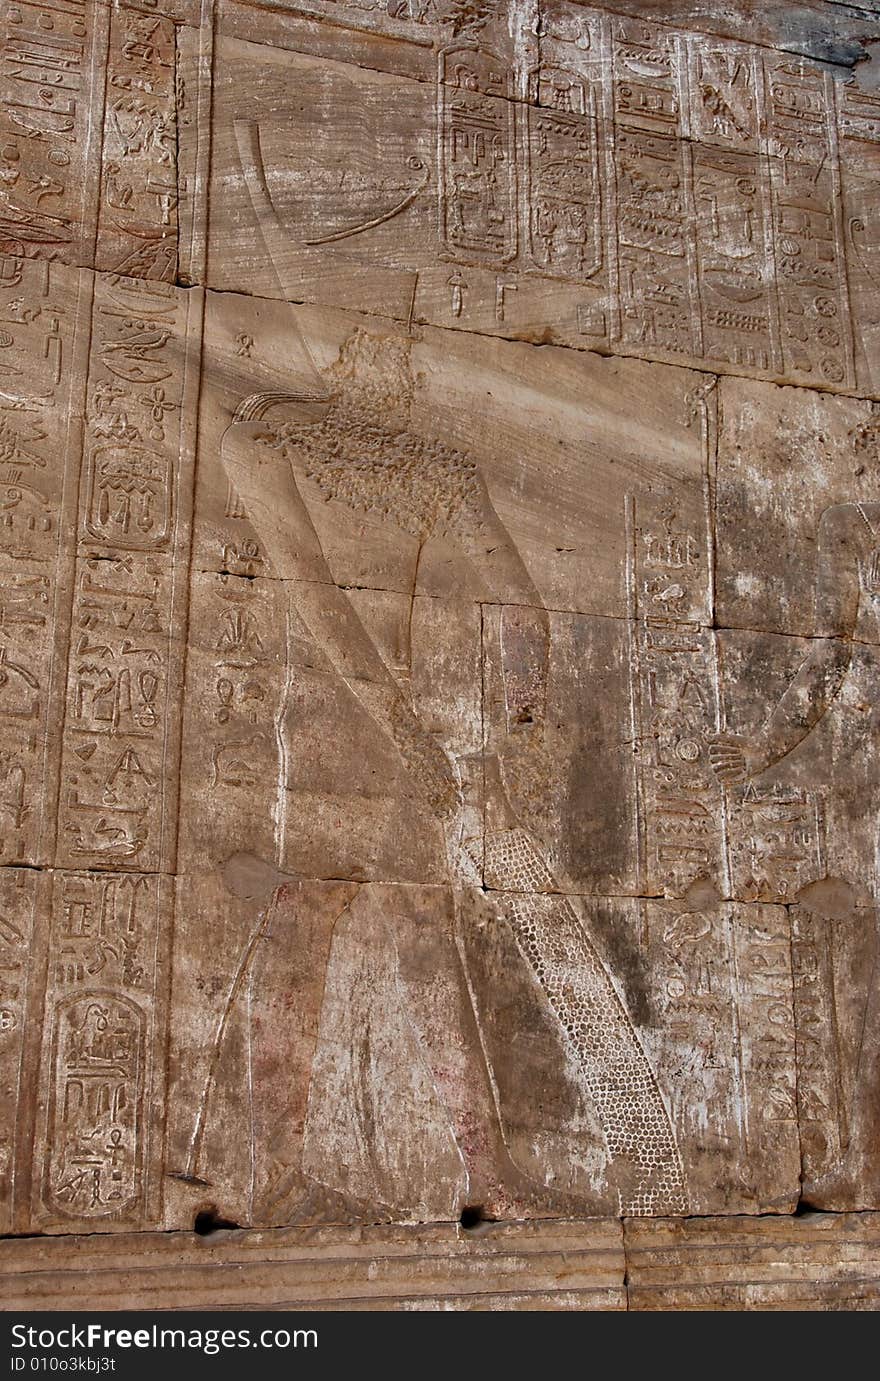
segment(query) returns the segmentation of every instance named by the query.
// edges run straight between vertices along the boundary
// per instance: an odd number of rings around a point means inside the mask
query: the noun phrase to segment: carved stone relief
[[[189,1229],[200,1212],[247,1227],[586,1218],[671,1218],[880,1208],[880,938],[877,919],[880,536],[880,98],[827,45],[871,35],[826,15],[808,50],[782,38],[773,6],[750,38],[733,20],[690,28],[651,3],[215,0],[214,4],[11,0],[3,5],[0,177],[0,1232],[56,1234]]]
[[[222,207],[222,229],[210,236],[208,283],[227,290],[246,282],[261,295],[353,304],[411,321],[579,348],[704,363],[718,372],[790,380],[824,389],[876,392],[872,307],[856,286],[874,273],[876,229],[870,203],[877,172],[878,100],[870,91],[851,91],[827,69],[799,58],[566,3],[517,7],[509,25],[505,7],[482,6],[433,27],[444,39],[425,43],[426,14],[332,7],[338,25],[350,14],[349,44],[318,43],[290,4],[266,19],[271,46],[252,42],[245,0],[219,6],[215,82],[214,207]],[[264,239],[270,254],[255,263],[251,250],[255,234]],[[368,61],[360,52],[364,29],[375,35]]]

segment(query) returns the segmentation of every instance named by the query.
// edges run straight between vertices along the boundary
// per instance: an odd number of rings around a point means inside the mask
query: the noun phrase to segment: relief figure
[[[549,647],[549,616],[516,545],[498,515],[476,462],[457,449],[416,431],[409,416],[414,387],[407,340],[377,337],[359,330],[346,341],[326,378],[295,395],[256,394],[245,400],[223,438],[222,457],[227,474],[288,593],[291,621],[305,630],[384,736],[394,745],[423,799],[426,816],[443,830],[454,921],[440,947],[435,936],[425,954],[439,967],[436,1002],[412,1002],[408,1014],[466,1169],[466,1202],[486,1204],[495,1216],[517,1210],[566,1211],[575,1198],[529,1182],[512,1162],[505,1141],[462,956],[461,903],[476,888],[509,928],[543,1002],[558,1023],[558,1036],[601,1123],[612,1179],[624,1214],[686,1212],[685,1177],[668,1112],[635,1029],[578,911],[546,860],[546,847],[518,821],[504,778],[504,739],[527,735],[540,751]],[[423,723],[406,677],[393,674],[331,570],[302,493],[310,486],[324,499],[410,535],[417,547],[412,589],[415,598],[420,554],[434,538],[447,543],[478,576],[502,610],[497,658],[504,690],[504,725],[484,735],[479,753],[458,757]],[[297,733],[291,715],[281,713],[281,740]]]

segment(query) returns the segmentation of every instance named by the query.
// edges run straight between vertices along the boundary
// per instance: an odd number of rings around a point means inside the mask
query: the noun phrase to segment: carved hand
[[[708,750],[709,757],[713,770],[723,783],[731,784],[748,779],[763,770],[763,764],[754,746],[743,736],[731,735],[717,735],[709,741]]]
[[[281,447],[274,445],[276,434],[270,423],[263,420],[232,423],[224,435],[221,446],[221,458],[228,477],[240,494],[260,504],[277,497],[279,482],[286,488],[293,488],[289,457]]]
[[[267,551],[277,574],[281,579],[332,581],[310,518],[300,495],[289,456],[285,448],[273,445],[275,434],[270,424],[261,420],[232,423],[224,435],[221,446],[221,458],[228,479],[243,503],[245,510]]]

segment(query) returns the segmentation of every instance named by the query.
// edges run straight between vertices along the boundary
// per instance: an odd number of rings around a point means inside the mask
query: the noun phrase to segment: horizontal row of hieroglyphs
[[[176,271],[176,165],[175,30],[172,22],[142,6],[96,4],[91,0],[2,0],[0,40],[0,250],[21,256],[42,257],[172,281]]]
[[[864,323],[873,324],[880,271],[880,243],[870,205],[880,170],[880,100],[815,62],[567,4],[482,6],[343,5],[330,0],[309,9],[334,21],[321,48],[295,26],[298,4],[260,7],[264,23],[288,23],[271,41],[351,62],[344,28],[392,34],[398,42],[368,63],[436,82],[436,167],[428,169],[420,155],[413,157],[410,194],[380,217],[365,216],[360,231],[398,215],[401,266],[412,254],[410,208],[417,198],[435,198],[439,256],[475,273],[448,277],[449,324],[485,328],[468,314],[477,297],[493,299],[497,323],[517,321],[516,280],[522,274],[578,289],[574,330],[581,343],[667,358],[695,358],[728,370],[828,387],[875,390]],[[347,253],[357,226],[305,241],[329,259]],[[220,30],[245,36],[242,0],[222,0]],[[398,54],[407,37],[421,48],[409,69]],[[494,271],[500,283],[493,293],[486,276]]]
[[[584,332],[679,353],[849,385],[854,382],[835,159],[830,78],[792,66],[774,72],[767,83],[766,135],[782,154],[763,163],[759,146],[761,79],[756,58],[691,49],[699,98],[692,106],[700,142],[685,138],[684,63],[675,40],[665,34],[626,33],[618,23],[612,34],[614,156],[607,181],[600,175],[602,93],[587,72],[543,66],[533,76],[536,104],[526,106],[522,175],[528,257],[542,272],[593,282],[604,268],[610,294]],[[452,251],[495,256],[500,265],[516,254],[515,157],[510,103],[484,101],[501,66],[478,49],[443,53],[440,89],[444,240]],[[601,207],[611,197],[610,237],[603,230]],[[483,161],[474,155],[482,140],[491,151]]]
[[[419,194],[437,196],[439,249],[450,261],[512,276],[524,272],[589,289],[576,303],[576,331],[583,344],[611,345],[632,352],[701,359],[728,368],[830,387],[875,389],[869,361],[861,366],[852,320],[875,312],[880,250],[869,204],[880,167],[880,101],[805,61],[569,5],[341,5],[331,0],[312,9],[333,19],[337,35],[349,24],[418,39],[435,30],[438,138],[433,193],[414,178]],[[177,265],[177,202],[193,191],[178,178],[176,123],[186,116],[184,88],[175,78],[175,25],[148,5],[95,6],[83,0],[4,0],[0,98],[0,247],[20,256],[44,257],[173,282]],[[452,274],[448,287],[453,318],[468,317],[469,285]],[[493,294],[499,323],[514,298],[506,281]],[[296,16],[299,6],[262,6],[268,24],[272,10]]]

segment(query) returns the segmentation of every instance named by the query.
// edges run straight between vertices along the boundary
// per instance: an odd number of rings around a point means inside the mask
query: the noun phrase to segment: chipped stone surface
[[[113,1233],[121,1262],[207,1215],[249,1229],[241,1243],[281,1242],[292,1299],[343,1308],[745,1308],[874,1306],[873,1266],[862,1294],[823,1267],[837,1239],[868,1263],[880,1190],[880,1002],[877,917],[880,534],[880,105],[865,54],[880,33],[866,6],[680,6],[529,0],[450,4],[36,0],[3,6],[0,277],[0,1232],[62,1238]],[[778,1234],[802,1263],[784,1282],[738,1284],[736,1262]],[[733,1254],[720,1287],[698,1275],[676,1296],[668,1272],[684,1245]],[[359,1291],[407,1241],[426,1267],[412,1298],[392,1270],[380,1305]],[[351,1280],[304,1250],[323,1234],[353,1260]],[[201,1246],[188,1239],[161,1278],[195,1281]],[[577,1281],[553,1264],[580,1233],[591,1256]],[[506,1224],[477,1239],[452,1227],[464,1212]],[[266,1287],[259,1247],[251,1285],[228,1304],[251,1307]],[[39,1243],[49,1271],[64,1270],[63,1244]]]

